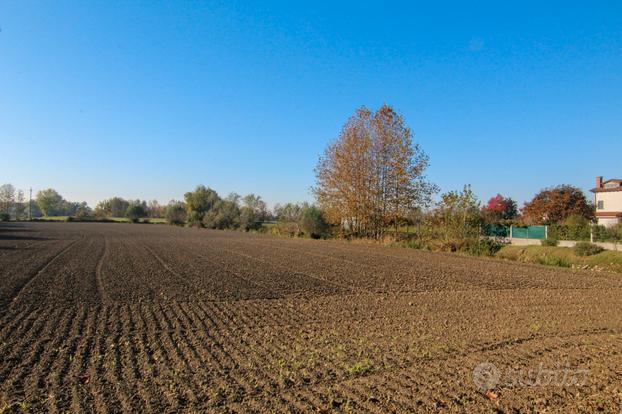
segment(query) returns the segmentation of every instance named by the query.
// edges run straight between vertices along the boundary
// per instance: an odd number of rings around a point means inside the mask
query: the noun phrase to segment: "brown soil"
[[[564,412],[620,411],[622,404],[622,282],[620,276],[382,247],[323,241],[281,239],[264,236],[151,225],[63,223],[0,224],[0,412],[278,412],[515,412],[547,411]],[[588,372],[581,384],[510,382],[507,374],[543,370]],[[493,363],[503,377],[490,390],[477,387],[472,371],[482,363]]]

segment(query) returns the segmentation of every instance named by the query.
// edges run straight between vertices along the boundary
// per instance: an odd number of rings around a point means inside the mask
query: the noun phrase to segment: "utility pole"
[[[30,186],[29,193],[29,221],[33,220],[32,219],[32,189]]]

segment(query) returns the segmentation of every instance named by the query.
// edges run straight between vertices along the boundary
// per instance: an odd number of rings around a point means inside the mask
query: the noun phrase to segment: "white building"
[[[622,180],[618,179],[610,179],[603,182],[603,177],[596,177],[596,187],[591,190],[595,196],[594,201],[596,210],[595,214],[599,225],[603,225],[609,227],[622,222]]]

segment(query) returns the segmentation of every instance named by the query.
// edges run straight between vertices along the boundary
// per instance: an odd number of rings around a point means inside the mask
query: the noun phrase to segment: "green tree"
[[[295,203],[277,204],[274,208],[274,216],[278,224],[276,230],[280,235],[287,235],[291,237],[298,237],[302,232],[301,223],[301,219],[304,209],[308,207],[308,203]]]
[[[453,191],[448,192],[442,195],[433,216],[434,223],[439,230],[442,238],[445,243],[452,243],[452,250],[464,244],[470,239],[477,238],[480,232],[480,226],[482,222],[479,203],[470,186],[466,184],[461,192]]]
[[[305,208],[308,207],[308,203],[287,203],[282,205],[277,203],[274,208],[274,213],[276,220],[282,223],[298,223],[300,219]]]
[[[13,185],[9,184],[5,184],[0,187],[0,213],[5,213],[3,214],[9,215],[15,202],[15,189]]]
[[[44,216],[50,216],[55,214],[57,209],[59,208],[63,200],[62,196],[54,189],[49,188],[49,189],[39,191],[36,196],[36,202]]]
[[[87,204],[86,202],[81,202],[83,203],[79,203],[77,208],[73,214],[76,218],[81,219],[85,219],[90,218],[92,214],[92,210],[91,209]]]
[[[261,222],[267,218],[267,210],[265,202],[260,198],[262,197],[252,194],[250,194],[242,198],[242,206],[240,209],[240,227],[244,230],[255,230],[261,227]]]
[[[165,217],[168,223],[174,225],[183,225],[186,220],[186,207],[183,202],[177,201],[172,201],[166,206],[165,213]]]
[[[321,210],[314,205],[308,205],[303,208],[300,219],[300,225],[305,234],[312,238],[320,238],[324,237],[328,234],[329,226],[325,219]]]
[[[206,213],[211,210],[220,199],[216,191],[202,185],[196,187],[195,191],[185,193],[184,198],[187,211],[187,219],[189,224],[201,226]]]
[[[148,213],[146,203],[139,200],[130,201],[125,215],[131,222],[138,222],[142,218],[146,217]]]
[[[125,217],[129,206],[130,206],[130,202],[120,197],[112,197],[112,198],[104,200],[98,203],[95,209],[95,215],[102,217]]]
[[[213,207],[204,215],[203,222],[204,227],[215,229],[237,229],[240,225],[240,209],[236,202],[231,200],[225,199],[227,200],[218,200]]]

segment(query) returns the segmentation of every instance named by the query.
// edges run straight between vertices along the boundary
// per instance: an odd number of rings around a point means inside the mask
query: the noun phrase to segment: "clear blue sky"
[[[48,1],[2,0],[0,8],[0,182],[10,182],[20,188],[57,188],[66,199],[91,203],[115,195],[167,202],[202,182],[220,192],[259,193],[270,203],[309,199],[317,158],[355,108],[364,104],[374,109],[386,101],[402,113],[431,159],[428,176],[445,191],[470,183],[483,200],[499,192],[523,201],[544,187],[567,182],[589,190],[596,175],[622,176],[622,2],[476,2],[445,3],[435,2],[264,2]]]

